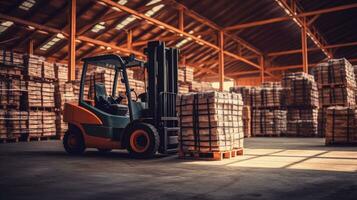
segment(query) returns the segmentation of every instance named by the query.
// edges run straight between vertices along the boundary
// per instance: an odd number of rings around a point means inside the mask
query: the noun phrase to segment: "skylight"
[[[135,21],[136,19],[136,17],[132,15],[133,16],[130,16],[125,19],[115,27],[117,28],[115,29],[120,30],[124,28],[129,24]],[[146,16],[150,17],[152,16],[164,7],[163,3],[152,8],[145,13]],[[148,6],[158,3],[162,0],[151,0],[150,2],[145,5]],[[127,1],[125,0],[120,0],[123,1]]]
[[[121,5],[125,5],[128,1],[129,0],[119,0],[117,3]],[[111,8],[118,11],[120,11],[120,9],[114,6]]]
[[[12,21],[5,21],[1,23],[0,26],[0,33],[4,32],[5,31],[11,26],[14,24]]]
[[[176,44],[176,47],[179,48],[186,44],[187,43],[193,39],[191,37],[187,37],[189,38],[186,38]],[[195,32],[192,30],[188,32],[190,33],[188,34],[192,34]],[[199,35],[198,38],[201,38],[201,35]]]
[[[25,0],[19,7],[20,9],[28,11],[29,10],[33,7],[36,2],[35,0]]]
[[[40,50],[45,51],[46,51],[56,44],[57,43],[63,39],[64,39],[64,36],[60,33],[59,33],[48,42],[41,47]]]
[[[93,32],[97,33],[104,29],[105,29],[105,22],[101,22],[97,24],[90,30]]]

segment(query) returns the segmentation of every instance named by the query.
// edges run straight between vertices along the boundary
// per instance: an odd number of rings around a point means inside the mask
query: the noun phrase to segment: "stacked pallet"
[[[189,93],[190,87],[188,84],[185,84],[181,83],[180,85],[179,83],[178,90],[179,95],[180,94],[184,94]]]
[[[55,70],[55,77],[58,81],[59,83],[63,83],[68,81],[68,66],[66,64],[56,63],[55,64],[54,68]]]
[[[252,98],[251,91],[252,91],[251,87],[247,86],[235,86],[237,87],[232,87],[230,88],[230,92],[238,93],[242,95],[242,100],[243,98],[244,105],[251,106],[252,104]]]
[[[282,84],[287,90],[287,106],[288,110],[287,115],[287,130],[285,134],[288,136],[293,136],[314,137],[318,135],[317,129],[318,127],[318,91],[316,83],[313,76],[302,72],[294,73],[285,74],[282,80]]]
[[[326,145],[333,144],[357,144],[357,113],[356,108],[352,107],[332,106],[327,109],[327,115],[326,136],[326,140],[325,138]]]
[[[54,112],[46,111],[42,110],[38,110],[36,111],[32,110],[28,112],[29,114],[28,120],[28,140],[35,138],[45,137],[54,136],[56,135],[56,113]]]
[[[178,69],[178,80],[179,82],[188,83],[192,83],[194,80],[194,69],[190,67],[186,67],[188,66],[181,68]]]
[[[25,91],[25,82],[20,79],[9,76],[5,77],[1,75],[0,76],[0,102],[1,108],[15,108],[19,109],[21,104],[21,98]]]
[[[0,64],[8,65],[23,66],[24,64],[23,59],[23,55],[12,51],[8,51],[4,49],[0,49]]]
[[[354,69],[356,83],[357,85],[357,65],[353,67]],[[355,97],[356,103],[357,105],[357,86],[355,92]]]
[[[243,112],[242,116],[243,124],[244,137],[251,137],[251,111],[250,106],[243,106]]]
[[[280,108],[285,106],[285,99],[286,101],[285,94],[285,90],[281,87],[270,87],[272,88],[264,87],[253,87],[251,90],[251,106],[254,108],[261,108],[266,109],[264,108],[276,109],[280,109]]]
[[[203,92],[201,93],[192,93],[180,95],[177,101],[177,109],[179,113],[181,130],[179,138],[180,144],[180,156],[184,157],[186,156],[195,157],[195,155],[203,155],[200,153],[209,153],[230,151],[243,148],[243,141],[244,135],[243,130],[242,113],[243,103],[240,95],[239,94],[212,92]]]
[[[204,82],[192,81],[192,84],[190,86],[190,92],[194,92],[207,91],[213,91],[215,90],[209,82]]]
[[[354,70],[351,64],[345,59],[332,59],[326,62],[318,64],[314,71],[315,79],[318,85],[319,91],[319,98],[321,107],[326,107],[339,105],[340,106],[348,106],[356,104],[355,99],[356,82],[355,77]]]
[[[45,60],[45,58],[40,56],[36,56],[31,54],[24,56],[24,62],[26,71],[26,75],[30,77],[42,78],[43,76],[42,71],[43,67],[43,63]]]
[[[26,107],[31,108],[55,108],[55,98],[54,100],[55,94],[55,88],[54,83],[34,80],[30,80],[26,82],[27,97],[26,100]]]
[[[286,123],[287,111],[285,110],[281,110],[259,109],[254,109],[252,112],[252,136],[269,136],[267,137],[275,136],[279,136],[284,133],[286,132],[287,126],[286,128]]]
[[[27,129],[28,113],[25,111],[20,111],[12,109],[10,110],[0,110],[0,139],[14,139],[18,140],[21,136],[22,134],[26,134],[27,133]]]

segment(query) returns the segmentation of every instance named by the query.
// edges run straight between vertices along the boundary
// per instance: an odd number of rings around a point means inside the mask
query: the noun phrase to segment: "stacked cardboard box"
[[[200,93],[192,93],[180,95],[177,100],[177,108],[180,118],[180,124],[181,130],[179,138],[180,144],[180,149],[181,153],[190,152],[208,152],[227,151],[244,147],[243,146],[243,141],[244,135],[243,130],[242,113],[243,103],[240,95],[236,94],[220,92],[204,92]]]
[[[313,76],[302,72],[294,73],[285,74],[282,80],[282,84],[287,90],[287,105],[288,109],[287,116],[287,127],[286,136],[293,136],[314,137],[318,134],[317,130],[318,126],[318,108],[319,104],[318,99],[318,92],[317,85],[315,81]]]
[[[287,111],[285,110],[280,110],[260,109],[254,109],[252,112],[252,136],[279,136],[284,133],[286,132],[287,126],[286,128],[286,123]]]
[[[355,107],[332,106],[327,109],[327,117],[326,134],[326,138],[325,140],[327,145],[332,144],[357,144],[357,113]]]
[[[321,107],[335,106],[336,105],[345,106],[356,105],[355,98],[356,82],[355,77],[354,70],[351,64],[345,59],[332,59],[326,62],[318,64],[314,71],[315,79],[318,85],[319,91],[319,98]]]
[[[26,134],[27,133],[27,129],[28,113],[25,111],[20,111],[12,109],[8,110],[0,110],[0,137],[1,139],[5,139],[20,138],[22,134]]]

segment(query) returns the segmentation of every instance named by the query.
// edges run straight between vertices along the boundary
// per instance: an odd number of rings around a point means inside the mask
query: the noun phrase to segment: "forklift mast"
[[[164,153],[169,153],[169,151],[174,149],[177,150],[178,142],[178,134],[179,130],[178,125],[178,119],[176,111],[176,98],[178,91],[178,58],[179,50],[175,48],[170,48],[166,47],[164,42],[156,41],[148,42],[148,47],[144,50],[148,58],[146,65],[148,76],[148,94],[147,92],[148,111],[151,115],[154,124],[160,133],[160,139],[163,144],[159,150]]]

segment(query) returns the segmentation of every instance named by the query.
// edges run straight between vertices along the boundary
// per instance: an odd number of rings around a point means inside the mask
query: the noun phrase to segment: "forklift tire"
[[[81,134],[77,131],[70,128],[65,134],[63,140],[63,144],[66,151],[68,153],[72,155],[79,155],[84,153],[85,149],[84,139],[83,138]]]
[[[107,153],[112,151],[112,149],[105,149],[97,148],[97,150],[101,153]]]
[[[156,128],[152,125],[147,123],[139,122],[134,124],[133,125],[133,126],[129,128],[128,133],[127,149],[132,157],[137,158],[151,158],[155,155],[158,150],[160,143],[160,138]]]

